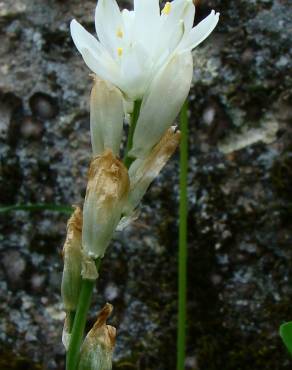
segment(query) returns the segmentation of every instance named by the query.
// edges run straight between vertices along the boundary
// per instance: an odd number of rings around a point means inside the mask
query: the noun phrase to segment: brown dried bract
[[[79,243],[81,247],[82,229],[82,221],[83,223],[82,211],[80,207],[78,206],[73,206],[74,210],[73,214],[72,214],[67,223],[67,233],[65,242],[63,247],[62,256],[64,259],[65,251],[65,250],[69,248],[73,245],[79,245]]]
[[[156,177],[167,162],[176,149],[179,143],[181,134],[174,126],[169,128],[158,143],[152,150],[147,158],[139,163],[139,165],[132,181],[131,182],[131,188],[136,186],[139,181],[143,181],[147,177]]]
[[[93,341],[97,341],[109,350],[110,350],[114,347],[116,338],[116,328],[110,325],[106,325],[106,322],[113,310],[113,306],[107,302],[102,310],[98,313],[97,319],[93,327],[87,335],[87,339]]]
[[[166,163],[176,149],[179,143],[181,134],[179,130],[175,130],[177,129],[174,127],[170,127],[166,132],[158,143],[153,149],[150,154],[148,160],[145,164],[149,164],[154,161],[162,161]]]
[[[69,219],[67,223],[67,229],[69,229],[71,228],[77,231],[82,232],[82,212],[81,208],[77,205],[73,205],[74,211],[72,215]]]
[[[113,306],[111,304],[107,303],[105,305],[99,313],[98,313],[96,321],[93,328],[97,328],[102,326],[102,325],[106,324],[107,319],[109,318],[113,310]]]
[[[107,149],[102,154],[95,157],[91,162],[88,174],[88,182],[86,194],[86,199],[90,193],[94,193],[103,204],[106,205],[110,206],[111,202],[117,199],[122,199],[127,196],[129,189],[129,182],[128,171],[122,162],[114,156],[111,150]]]

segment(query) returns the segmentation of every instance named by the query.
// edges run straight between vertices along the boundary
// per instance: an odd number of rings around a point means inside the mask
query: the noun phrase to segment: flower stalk
[[[135,131],[136,125],[139,117],[142,101],[138,100],[134,102],[134,106],[133,111],[131,115],[128,137],[127,143],[125,151],[124,159],[123,162],[128,169],[133,161],[133,157],[129,156],[129,152],[131,151],[133,144],[133,138]]]
[[[177,341],[177,370],[184,370],[186,353],[186,326],[187,320],[186,316],[187,290],[187,219],[188,213],[187,190],[188,153],[188,104],[186,100],[180,114],[180,127],[181,131],[180,152],[180,166],[179,189],[179,239],[178,262],[178,318]]]
[[[74,320],[69,347],[67,352],[66,365],[66,370],[76,370],[79,361],[80,353],[80,347],[83,339],[87,316],[91,301],[93,291],[95,284],[95,280],[82,280],[81,289],[77,308]],[[101,259],[96,260],[96,268],[98,272],[100,270]]]
[[[66,357],[66,370],[76,370],[79,362],[80,356],[80,350],[82,342],[84,337],[84,333],[88,311],[90,306],[93,291],[96,281],[87,279],[82,279],[81,288],[77,308],[75,313],[70,312],[69,322],[70,328],[70,341]],[[141,103],[140,101],[135,102],[133,111],[131,115],[131,120],[132,134],[129,133],[126,151],[126,153],[131,150],[132,146],[132,140],[137,121],[138,120]],[[126,155],[124,160],[125,166],[129,166],[132,162],[132,158]],[[101,258],[96,259],[96,270],[98,274],[101,263]]]

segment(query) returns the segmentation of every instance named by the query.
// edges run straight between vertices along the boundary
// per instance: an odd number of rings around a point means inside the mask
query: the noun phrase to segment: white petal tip
[[[72,33],[72,30],[79,26],[79,23],[74,19],[72,19],[70,23],[70,30]]]
[[[82,27],[74,18],[70,23],[70,32],[74,42],[76,45],[76,43],[78,40],[79,35],[81,31]]]
[[[213,15],[214,17],[219,18],[220,14],[220,12],[215,12],[215,10],[212,10],[209,16]]]

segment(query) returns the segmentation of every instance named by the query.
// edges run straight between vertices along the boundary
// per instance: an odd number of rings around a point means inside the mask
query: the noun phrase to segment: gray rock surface
[[[221,12],[221,20],[215,33],[195,51],[194,85],[190,95],[190,126],[188,302],[188,340],[186,369],[197,370],[286,370],[292,366],[278,336],[278,327],[283,321],[292,319],[291,236],[292,135],[291,130],[291,71],[292,5],[290,0],[207,0],[198,2],[196,21],[202,19],[212,7]],[[95,1],[37,0],[0,0],[0,204],[5,205],[28,203],[75,204],[81,202],[84,195],[87,168],[90,157],[88,99],[91,83],[88,71],[74,47],[68,31],[69,22],[74,16],[92,31]],[[116,236],[104,260],[90,318],[91,324],[98,309],[107,300],[114,304],[116,310],[111,322],[118,328],[118,340],[115,355],[114,369],[175,370],[177,287],[178,164],[176,155],[145,196],[139,220],[123,233]],[[60,301],[60,283],[62,267],[61,250],[65,235],[66,214],[48,211],[29,212],[16,211],[1,214],[0,285],[0,343],[0,369],[64,369],[64,350],[61,343],[61,334],[64,315]]]

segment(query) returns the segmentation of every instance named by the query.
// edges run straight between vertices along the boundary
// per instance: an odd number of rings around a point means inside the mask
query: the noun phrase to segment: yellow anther
[[[162,14],[168,15],[170,13],[171,9],[171,4],[170,2],[166,2],[166,3],[163,9],[162,10]]]
[[[117,48],[117,50],[118,56],[122,56],[123,53],[123,49],[124,48],[121,47]]]
[[[120,27],[119,29],[118,27],[116,34],[117,37],[122,38],[123,36],[123,32]]]

